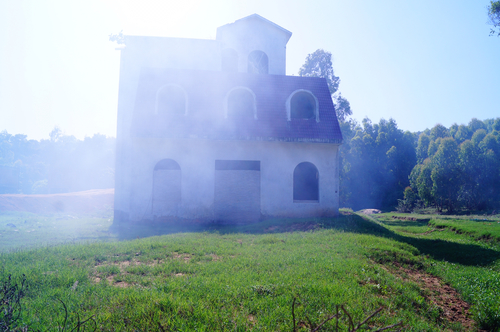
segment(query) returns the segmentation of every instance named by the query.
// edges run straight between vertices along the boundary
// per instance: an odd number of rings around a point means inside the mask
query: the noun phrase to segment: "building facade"
[[[216,40],[205,40],[125,36],[125,46],[121,51],[115,184],[115,222],[163,219],[218,221],[228,223],[249,223],[268,217],[337,216],[339,201],[339,170],[338,151],[342,138],[333,103],[325,79],[319,78],[286,76],[286,45],[292,33],[255,14],[218,28]]]

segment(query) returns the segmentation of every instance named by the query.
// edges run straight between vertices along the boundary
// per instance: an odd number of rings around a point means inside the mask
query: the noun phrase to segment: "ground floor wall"
[[[215,141],[191,139],[175,140],[144,138],[130,139],[127,149],[123,151],[122,164],[116,164],[118,186],[115,192],[115,219],[131,221],[150,220],[166,217],[242,223],[258,221],[261,217],[310,217],[337,216],[339,206],[339,192],[338,144],[316,143],[251,141]],[[317,170],[315,176],[317,180],[317,195],[308,200],[293,194],[297,186],[297,166],[302,163],[312,164]]]

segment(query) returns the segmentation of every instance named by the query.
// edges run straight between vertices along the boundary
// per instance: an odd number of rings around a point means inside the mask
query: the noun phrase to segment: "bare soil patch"
[[[163,264],[165,261],[160,259],[149,262],[143,262],[133,259],[132,260],[118,261],[106,261],[97,263],[91,278],[94,283],[98,283],[105,278],[109,284],[113,286],[118,287],[124,288],[132,286],[130,283],[123,281],[114,282],[114,278],[117,274],[115,273],[105,276],[101,273],[97,272],[97,267],[108,266],[117,266],[120,271],[117,275],[128,275],[127,267],[132,266],[146,265],[147,266],[154,266],[159,264]],[[192,257],[190,254],[184,253],[173,252],[171,258],[171,259],[180,260],[188,264]],[[205,256],[211,257],[212,261],[218,261],[223,258],[214,254],[209,254]],[[176,273],[171,276],[178,277],[186,276],[186,273]]]
[[[113,211],[114,203],[114,189],[98,189],[78,192],[57,194],[37,195],[9,194],[4,194],[0,195],[0,211],[21,211],[35,213],[61,213],[88,214],[100,214]]]
[[[426,295],[426,299],[441,309],[441,319],[445,320],[451,323],[460,323],[466,331],[470,331],[475,330],[475,321],[471,319],[469,313],[470,305],[466,302],[462,300],[459,294],[455,289],[443,282],[440,278],[416,269],[402,267],[401,267],[394,273],[404,280],[410,280],[418,284],[421,288],[425,290]]]
[[[191,257],[191,255],[187,254],[180,254],[176,252],[173,252],[173,257],[174,259],[178,259],[182,260],[186,263],[188,263],[190,261]]]

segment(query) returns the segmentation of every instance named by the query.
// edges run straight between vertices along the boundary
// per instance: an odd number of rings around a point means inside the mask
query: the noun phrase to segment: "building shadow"
[[[399,242],[408,244],[416,248],[421,255],[427,255],[436,260],[440,260],[468,266],[487,266],[492,264],[500,258],[500,252],[473,244],[466,244],[437,239],[425,239],[402,235],[394,232],[376,223],[354,214],[347,216],[351,221],[352,226],[350,231],[362,234],[369,234],[388,238]],[[407,226],[424,226],[427,221],[413,221]],[[343,225],[336,226],[333,222],[331,228],[338,228]],[[415,225],[412,223],[419,223]]]
[[[472,244],[465,244],[437,239],[424,239],[398,234],[374,222],[361,217],[355,214],[344,214],[335,218],[303,218],[299,219],[283,218],[268,219],[255,223],[240,225],[214,222],[185,220],[174,219],[176,220],[145,221],[138,223],[122,223],[118,225],[114,224],[110,227],[110,232],[115,233],[119,240],[126,240],[179,233],[203,232],[223,234],[241,233],[250,234],[282,233],[302,231],[313,231],[321,229],[335,229],[340,231],[377,236],[386,238],[411,245],[417,249],[421,255],[427,255],[436,260],[441,260],[468,266],[488,266],[500,258],[500,252]],[[420,226],[427,221],[412,221],[411,226],[416,222]]]

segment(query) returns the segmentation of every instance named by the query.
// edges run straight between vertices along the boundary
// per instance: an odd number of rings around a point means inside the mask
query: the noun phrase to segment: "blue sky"
[[[119,53],[108,39],[108,35],[123,30],[124,34],[191,38],[214,39],[217,27],[251,14],[256,13],[293,32],[287,48],[287,75],[296,75],[306,56],[321,47],[334,55],[334,70],[341,79],[340,91],[351,102],[354,118],[360,122],[366,116],[376,123],[382,118],[394,118],[401,129],[419,132],[440,123],[448,127],[454,123],[466,123],[473,117],[481,119],[500,117],[500,37],[490,37],[487,21],[487,0],[425,0],[417,1],[383,0],[376,1],[360,0],[297,1],[267,0],[238,1],[222,0],[205,1],[197,0],[173,1],[90,0],[82,1],[47,0],[1,0],[0,5],[0,131],[5,130],[12,134],[26,134],[31,139],[47,138],[53,128],[58,125],[64,133],[81,138],[99,133],[115,137],[119,66]]]

